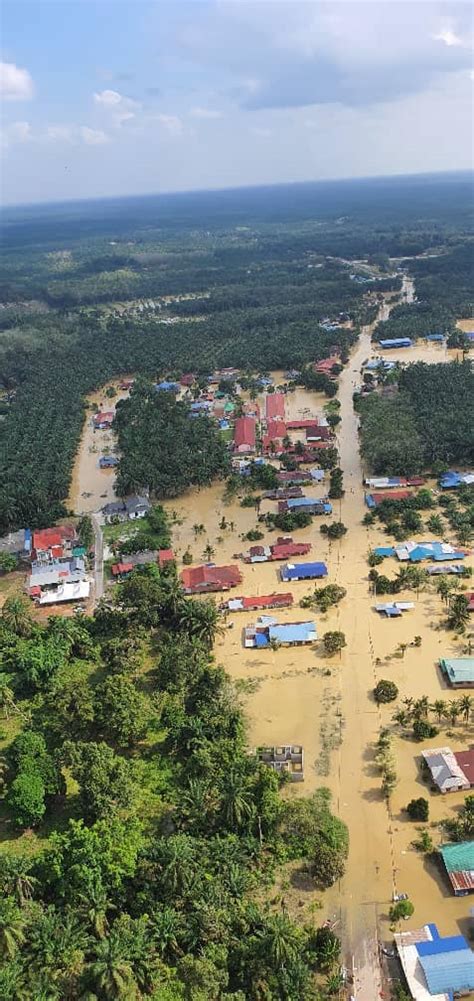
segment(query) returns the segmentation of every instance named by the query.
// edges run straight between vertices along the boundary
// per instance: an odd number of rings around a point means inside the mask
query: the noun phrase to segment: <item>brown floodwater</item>
[[[402,697],[428,695],[430,699],[457,697],[445,687],[436,664],[441,655],[459,653],[462,644],[451,634],[439,629],[443,614],[442,602],[432,590],[399,596],[415,602],[415,608],[396,620],[382,620],[373,609],[374,599],[369,590],[367,552],[388,539],[378,527],[363,527],[364,505],[363,471],[358,446],[358,419],[353,410],[352,397],[363,361],[375,354],[370,343],[371,327],[366,327],[340,377],[338,396],[341,404],[338,442],[345,489],[343,500],[333,502],[335,520],[342,520],[349,530],[343,540],[330,543],[319,533],[321,522],[317,517],[309,528],[292,533],[296,540],[311,540],[313,548],[308,559],[328,562],[329,580],[347,588],[347,597],[325,616],[297,608],[300,598],[312,590],[311,583],[296,582],[286,586],[279,581],[279,564],[240,565],[244,579],[237,593],[251,595],[291,589],[295,597],[295,607],[277,611],[280,622],[316,618],[319,637],[328,629],[342,629],[348,644],[341,654],[328,659],[319,642],[311,649],[245,650],[242,644],[242,628],[255,620],[255,614],[233,613],[226,620],[232,624],[216,642],[215,655],[235,681],[245,681],[246,694],[242,695],[248,718],[250,744],[303,743],[305,756],[305,782],[287,787],[285,796],[307,795],[323,784],[332,789],[334,809],[350,827],[350,850],[347,871],[341,882],[324,894],[301,890],[296,895],[296,913],[310,920],[308,908],[317,897],[323,903],[314,921],[329,916],[337,920],[347,961],[356,971],[356,997],[362,1001],[375,1001],[381,986],[377,955],[377,939],[390,940],[388,913],[393,890],[408,892],[415,907],[414,916],[402,926],[410,930],[432,920],[443,934],[467,933],[469,898],[455,898],[439,869],[410,847],[417,830],[402,811],[410,799],[424,794],[418,767],[420,746],[404,739],[393,727],[398,783],[388,807],[380,793],[381,779],[374,765],[374,745],[381,726],[391,726],[392,707],[377,707],[370,692],[379,678],[394,679]],[[222,483],[218,483],[164,503],[174,518],[173,543],[179,563],[188,546],[198,564],[209,541],[217,564],[235,562],[233,555],[249,547],[240,536],[256,526],[255,510],[242,508],[238,500],[224,504]],[[108,432],[93,432],[87,422],[75,467],[70,502],[75,510],[94,510],[113,497],[114,472],[98,470],[97,459]],[[287,419],[322,412],[325,397],[299,388],[287,397]],[[400,360],[447,361],[454,355],[443,347],[422,342],[413,349],[383,353]],[[450,737],[442,726],[438,736],[420,747],[449,745],[457,751],[474,743],[474,727],[459,723]],[[431,825],[454,813],[462,802],[462,793],[443,797],[428,793]],[[384,573],[396,573],[395,559],[384,562]],[[399,644],[408,644],[403,657],[394,655]],[[322,496],[328,485],[307,489]],[[417,635],[422,637],[421,647],[409,646]],[[440,839],[435,825],[431,831],[435,844]],[[275,503],[266,502],[261,511],[275,509]],[[264,543],[276,538],[273,533],[265,533]],[[90,398],[99,403],[104,396],[99,393]],[[219,527],[224,516],[229,527]]]

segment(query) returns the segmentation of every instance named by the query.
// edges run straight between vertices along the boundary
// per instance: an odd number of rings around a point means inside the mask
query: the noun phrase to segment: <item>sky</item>
[[[472,169],[473,133],[473,30],[471,2],[441,3],[430,0],[303,0],[15,0],[3,0],[0,59],[1,133],[0,194],[4,204],[214,188],[335,178]]]

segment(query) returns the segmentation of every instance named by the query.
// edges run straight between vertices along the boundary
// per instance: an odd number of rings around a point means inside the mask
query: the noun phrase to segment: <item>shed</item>
[[[280,574],[282,581],[299,580],[320,579],[328,575],[327,565],[322,562],[309,562],[300,564],[288,564],[280,570]]]

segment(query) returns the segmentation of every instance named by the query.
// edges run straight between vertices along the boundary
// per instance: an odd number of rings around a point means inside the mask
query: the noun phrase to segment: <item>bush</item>
[[[245,539],[252,542],[254,541],[258,541],[265,537],[263,533],[257,529],[253,529],[246,533]]]
[[[422,719],[416,720],[413,726],[413,735],[416,741],[420,742],[426,739],[434,737],[437,735],[438,731],[436,727],[425,720]]]
[[[46,810],[45,795],[45,786],[40,775],[36,770],[20,772],[10,786],[6,799],[7,804],[12,813],[15,823],[22,827],[34,827],[40,823]]]
[[[407,804],[406,811],[412,821],[421,821],[426,822],[429,817],[429,803],[425,798],[421,797],[412,800]]]
[[[326,653],[331,655],[343,649],[346,645],[345,633],[339,631],[328,631],[323,636],[323,641]]]
[[[398,696],[398,688],[394,681],[383,679],[378,682],[373,691],[374,697],[377,703],[388,703],[395,700]]]

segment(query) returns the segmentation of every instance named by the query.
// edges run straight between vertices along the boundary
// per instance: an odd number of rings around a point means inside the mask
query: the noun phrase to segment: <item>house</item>
[[[77,582],[86,578],[86,570],[83,558],[73,558],[68,561],[53,560],[48,562],[38,563],[32,563],[31,572],[28,579],[28,593],[34,598],[37,594],[36,588],[41,588],[56,587],[60,584],[65,583]]]
[[[76,531],[73,525],[62,525],[33,531],[31,556],[33,561],[42,563],[65,559],[72,555],[72,551],[73,545],[76,540]]]
[[[449,747],[442,747],[421,752],[424,765],[429,771],[433,782],[441,793],[451,792],[470,788],[473,783],[464,771],[457,754],[453,753]],[[474,752],[462,752],[469,757],[467,759],[471,772],[474,767]]]
[[[48,605],[75,601],[73,602],[84,601],[89,597],[91,584],[90,580],[85,579],[77,582],[66,582],[60,585],[55,589],[44,591],[42,589],[36,600],[39,605]]]
[[[265,413],[267,421],[270,420],[275,419],[284,421],[285,415],[285,396],[281,393],[274,393],[272,394],[267,394],[265,401]]]
[[[269,546],[257,545],[250,547],[249,552],[242,557],[245,563],[254,563],[276,561],[288,559],[298,555],[306,555],[311,549],[311,543],[294,543],[291,538],[278,537],[276,543]]]
[[[385,349],[398,348],[404,348],[412,346],[412,339],[408,337],[402,337],[398,338],[384,339],[379,341],[379,346]]]
[[[387,500],[398,501],[402,501],[408,499],[411,495],[410,490],[390,490],[389,492],[385,491],[373,493],[367,493],[364,495],[366,504],[369,509],[377,508],[380,504]]]
[[[256,442],[256,422],[254,417],[244,416],[236,419],[234,429],[234,451],[240,453],[250,453],[255,452]]]
[[[472,472],[460,473],[456,471],[448,471],[447,473],[442,475],[439,480],[439,486],[443,489],[449,489],[458,488],[464,485],[474,485],[474,473]]]
[[[301,486],[293,486],[289,487],[280,487],[266,492],[262,495],[265,499],[274,500],[285,500],[303,496],[303,492]]]
[[[204,414],[209,414],[213,407],[213,402],[209,400],[198,400],[190,403],[190,413],[194,416],[198,416]]]
[[[21,559],[26,559],[30,557],[32,542],[32,534],[30,529],[22,529],[8,534],[0,538],[0,553],[11,555]]]
[[[102,509],[106,522],[113,520],[123,521],[130,520],[136,520],[145,517],[151,508],[151,504],[146,497],[133,495],[123,500],[107,503]]]
[[[445,339],[445,335],[441,333],[433,333],[424,335],[424,339],[430,342],[437,342],[444,343]]]
[[[286,438],[287,430],[285,422],[279,419],[269,419],[267,422],[267,436],[271,439],[276,440]]]
[[[386,372],[390,371],[396,367],[396,363],[392,361],[388,361],[382,358],[371,358],[365,362],[362,366],[364,370],[371,372],[381,370],[382,372]]]
[[[125,506],[128,519],[133,520],[140,519],[146,516],[151,509],[151,505],[147,498],[142,496],[134,495],[125,499]]]
[[[287,420],[286,424],[288,431],[301,430],[313,427],[319,423],[319,420],[315,417],[310,418],[300,419],[288,421]]]
[[[312,471],[282,471],[277,473],[277,480],[279,484],[287,486],[296,485],[302,485],[310,483],[312,479]]]
[[[229,590],[242,582],[242,576],[238,566],[234,565],[226,566],[217,566],[207,564],[193,568],[187,567],[181,573],[180,578],[185,594],[195,594]]]
[[[380,614],[388,618],[400,617],[404,611],[409,610],[415,607],[414,602],[400,602],[392,602],[377,604],[374,606],[376,611]]]
[[[396,477],[370,477],[365,479],[365,485],[372,489],[379,490],[387,490],[399,487],[414,486],[422,486],[426,481],[424,477],[415,477],[407,478],[398,476]]]
[[[474,657],[464,657],[462,658],[440,658],[439,663],[440,667],[449,685],[456,688],[470,688],[474,687]]]
[[[339,357],[334,355],[330,357],[323,359],[313,364],[313,368],[316,373],[324,374],[330,377],[334,376],[333,370],[334,366],[340,366],[340,361]]]
[[[156,550],[146,550],[131,554],[121,554],[121,559],[122,563],[130,565],[132,569],[138,566],[153,565],[157,563],[158,553]]]
[[[328,572],[326,564],[322,562],[311,562],[307,563],[295,564],[289,563],[280,570],[281,581],[304,580],[320,579],[327,576]]]
[[[288,775],[291,781],[304,781],[304,754],[302,745],[278,745],[276,746],[263,746],[255,748],[255,754],[259,761],[265,764],[279,774],[284,774]]]
[[[130,575],[135,568],[134,564],[128,561],[124,561],[111,565],[111,572],[113,577],[119,579],[124,579]]]
[[[278,507],[279,513],[283,513],[301,511],[313,515],[327,515],[332,513],[332,506],[329,502],[322,499],[311,497],[302,497],[279,502]]]
[[[130,380],[122,380],[119,385],[119,389],[123,391],[130,391],[134,384],[134,380],[132,379],[128,379]]]
[[[305,437],[307,442],[310,443],[322,441],[330,441],[333,437],[333,433],[329,427],[319,424],[314,424],[307,427],[305,431]]]
[[[170,563],[175,561],[175,555],[172,548],[158,550],[158,563],[160,568],[161,568]]]
[[[425,560],[440,562],[449,557],[450,560],[463,560],[467,553],[463,550],[458,550],[449,543],[436,541],[420,542],[409,541],[398,544],[394,547],[396,555],[400,561],[416,563]]]
[[[181,388],[178,382],[166,380],[163,380],[159,383],[154,384],[155,391],[165,392],[169,392],[175,394],[179,393]]]
[[[242,597],[230,598],[219,606],[222,611],[234,612],[264,609],[290,607],[293,603],[293,595],[290,593],[274,593],[270,595],[262,595],[250,597]]]
[[[116,467],[119,463],[119,459],[114,456],[103,456],[99,458],[99,468],[103,469]]]
[[[295,646],[306,645],[317,640],[316,624],[311,621],[291,623],[279,623],[272,616],[260,616],[254,625],[246,627],[244,634],[244,647],[249,648],[256,648],[260,649],[268,647],[273,643],[285,646]]]
[[[426,568],[429,575],[464,575],[464,567],[454,564],[447,564],[445,565],[435,566]]]
[[[192,386],[195,382],[196,378],[194,373],[187,373],[182,375],[180,379],[180,383],[183,387],[187,388]]]
[[[447,874],[453,888],[455,896],[464,896],[474,891],[474,842],[473,840],[440,846],[440,851]],[[474,977],[472,984],[474,987]]]
[[[112,425],[115,415],[115,411],[99,411],[93,418],[93,425],[95,430],[100,429],[109,429]]]
[[[412,999],[416,1001],[453,1001],[453,995],[471,990],[474,986],[474,955],[465,938],[461,935],[457,936],[441,937],[435,924],[428,924],[419,929],[403,932],[396,932],[394,936],[397,951]]]

